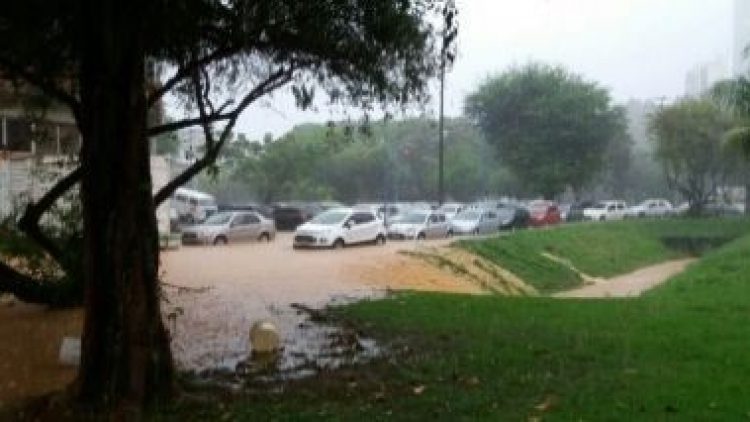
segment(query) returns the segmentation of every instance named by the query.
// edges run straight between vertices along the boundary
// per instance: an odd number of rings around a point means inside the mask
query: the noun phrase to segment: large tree
[[[622,112],[611,105],[609,94],[606,90],[561,68],[537,64],[531,64],[524,67],[512,69],[498,76],[489,78],[467,97],[464,110],[480,127],[489,141],[495,145],[500,159],[514,172],[530,191],[551,199],[568,188],[578,192],[601,170],[605,155],[612,140],[626,138]]]
[[[300,106],[310,106],[316,88],[330,94],[330,99],[368,108],[384,102],[422,99],[428,79],[435,74],[442,56],[433,12],[441,13],[450,34],[454,25],[452,6],[429,0],[338,0],[316,1],[282,0],[128,0],[29,0],[5,4],[0,12],[0,72],[3,77],[31,87],[72,110],[81,134],[80,167],[58,182],[40,201],[30,204],[22,220],[25,231],[54,257],[61,249],[39,229],[39,219],[55,200],[79,181],[83,213],[83,260],[79,262],[84,292],[85,316],[82,357],[77,386],[78,398],[89,404],[119,409],[131,405],[136,408],[172,395],[174,371],[167,333],[160,316],[158,275],[159,255],[154,207],[169,197],[176,188],[213,163],[245,108],[262,97],[289,84]],[[149,139],[177,129],[201,125],[206,138],[205,155],[153,196],[149,165]],[[150,124],[149,112],[168,94],[174,94],[193,115],[184,119],[156,125]],[[38,283],[2,264],[0,278],[17,286]]]
[[[733,114],[736,120],[734,127],[728,132],[725,138],[725,143],[727,148],[740,152],[745,159],[750,161],[750,81],[744,76],[737,77],[739,78],[719,82],[713,88],[711,93],[714,100],[724,109]],[[746,165],[744,170],[745,200],[745,213],[750,215],[750,169]]]
[[[690,212],[696,215],[701,214],[705,206],[716,192],[717,188],[727,180],[727,176],[734,170],[734,161],[726,149],[722,147],[722,141],[726,133],[732,126],[732,119],[724,113],[711,101],[704,99],[685,99],[673,105],[661,108],[652,117],[650,124],[650,131],[656,144],[655,157],[660,162],[670,187],[677,190],[690,204]]]

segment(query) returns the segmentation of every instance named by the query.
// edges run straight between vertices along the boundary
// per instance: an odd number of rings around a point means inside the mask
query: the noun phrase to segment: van
[[[218,211],[216,200],[212,195],[198,191],[185,188],[178,188],[173,195],[172,200],[173,207],[177,211],[177,215],[180,222],[190,224],[204,221],[207,217]]]

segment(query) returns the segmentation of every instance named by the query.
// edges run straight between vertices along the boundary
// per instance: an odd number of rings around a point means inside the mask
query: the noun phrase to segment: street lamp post
[[[438,167],[439,165],[438,198],[438,203],[441,207],[444,202],[444,93],[445,71],[445,64],[446,60],[445,53],[445,39],[443,39],[443,47],[441,52],[440,75],[440,94],[439,117],[439,160]]]

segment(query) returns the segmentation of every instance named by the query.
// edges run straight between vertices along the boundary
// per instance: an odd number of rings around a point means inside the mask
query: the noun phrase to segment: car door
[[[619,221],[625,217],[626,208],[627,208],[625,203],[624,202],[620,202],[616,204],[616,216]]]
[[[234,241],[243,240],[246,236],[244,227],[246,226],[246,219],[244,214],[237,214],[233,216],[233,217],[229,225],[227,236],[230,241]]]
[[[436,237],[443,237],[447,236],[449,228],[448,217],[444,214],[437,214],[437,219],[438,219],[436,231]]]
[[[438,216],[435,214],[430,214],[426,222],[425,233],[427,237],[432,238],[438,237],[440,229],[439,224]]]
[[[375,219],[373,213],[362,212],[358,212],[353,214],[349,221],[350,221],[349,228],[347,231],[347,243],[361,243],[370,240],[370,233],[373,229],[373,225],[372,223]],[[373,235],[372,239],[374,239]]]
[[[260,218],[254,214],[247,214],[247,222],[246,231],[247,231],[246,235],[248,239],[257,240],[260,236],[262,230]]]

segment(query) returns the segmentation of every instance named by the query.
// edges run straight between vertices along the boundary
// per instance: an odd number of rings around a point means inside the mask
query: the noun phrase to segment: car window
[[[438,221],[438,217],[435,215],[431,215],[429,219],[430,223],[437,223]]]
[[[375,220],[375,217],[370,213],[356,213],[351,217],[351,221],[355,224],[362,224],[371,222]]]
[[[247,224],[256,224],[260,223],[260,219],[255,215],[250,214],[246,215]]]
[[[614,205],[611,205],[607,207],[607,210],[610,211],[614,211],[616,209]]]
[[[496,219],[498,215],[493,212],[488,212],[487,214],[487,218],[490,219]]]
[[[438,215],[438,221],[441,222],[441,223],[446,221],[446,219],[445,215]]]

